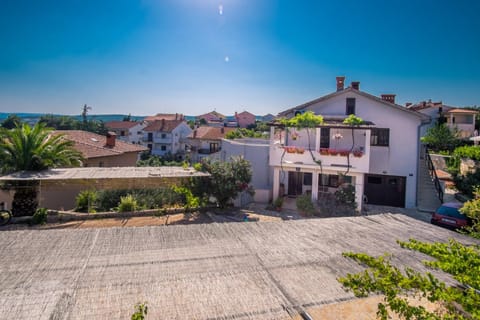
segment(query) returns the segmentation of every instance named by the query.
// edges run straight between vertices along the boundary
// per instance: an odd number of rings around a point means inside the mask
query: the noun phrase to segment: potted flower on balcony
[[[301,154],[303,154],[305,150],[303,147],[296,147],[296,153]]]
[[[363,156],[363,152],[361,150],[357,149],[356,148],[353,152],[354,157],[361,157]]]
[[[294,132],[292,132],[291,135],[292,140],[298,140],[296,139],[300,137],[300,135],[298,133]]]
[[[338,151],[341,157],[342,156],[348,156],[349,152],[349,150],[345,150],[343,149]]]
[[[284,149],[285,149],[287,153],[295,153],[296,151],[296,147],[292,146],[285,146]]]
[[[329,149],[327,148],[320,148],[320,154],[323,155],[329,155]]]
[[[328,153],[331,155],[335,156],[338,155],[338,151],[339,150],[330,148],[329,150],[328,148]]]

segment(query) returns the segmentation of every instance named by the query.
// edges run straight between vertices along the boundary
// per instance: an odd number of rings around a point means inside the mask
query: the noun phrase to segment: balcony
[[[270,155],[270,165],[280,167],[318,169],[321,163],[322,169],[338,171],[349,168],[350,172],[369,172],[370,160],[370,130],[367,128],[352,128],[326,128],[329,130],[320,130],[322,128],[310,129],[311,133],[305,130],[297,131],[293,129],[286,131],[279,131],[275,134],[271,134]],[[320,148],[320,145],[327,145],[329,148]],[[321,132],[328,133],[322,137]]]

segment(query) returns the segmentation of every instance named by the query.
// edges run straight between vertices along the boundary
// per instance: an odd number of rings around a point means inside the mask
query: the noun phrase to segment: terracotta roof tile
[[[137,122],[131,121],[112,121],[110,122],[106,122],[105,125],[108,129],[129,129],[141,123]]]
[[[65,138],[74,142],[74,148],[82,153],[86,159],[91,158],[110,156],[114,156],[131,152],[141,152],[149,149],[143,146],[124,142],[117,139],[113,148],[106,145],[106,136],[80,130],[57,130],[52,134],[63,134]]]
[[[160,120],[164,119],[165,120],[183,120],[184,118],[183,114],[177,114],[179,113],[173,114],[165,114],[159,113],[153,116],[148,116],[143,120],[151,122]]]
[[[225,138],[225,136],[228,132],[233,131],[237,128],[221,127],[212,127],[204,126],[196,129],[187,137],[192,139],[213,140],[219,140]],[[223,133],[222,131],[223,128]],[[196,135],[195,133],[196,130]]]
[[[180,124],[185,121],[181,120],[156,120],[143,129],[145,131],[150,132],[154,131],[165,132],[170,132],[180,125]]]

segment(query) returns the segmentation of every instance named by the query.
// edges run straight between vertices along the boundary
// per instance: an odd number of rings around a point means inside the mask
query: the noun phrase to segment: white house
[[[361,206],[365,197],[372,204],[406,207],[416,207],[417,177],[420,145],[419,136],[421,125],[430,121],[430,117],[395,104],[395,95],[387,94],[377,97],[359,90],[359,82],[353,82],[350,87],[344,89],[344,77],[337,77],[337,91],[282,112],[278,116],[288,118],[308,110],[324,117],[325,123],[317,128],[298,131],[293,128],[285,129],[278,123],[271,127],[270,154],[270,165],[274,168],[273,185],[273,198],[286,194],[293,196],[310,192],[313,200],[317,200],[322,193],[332,193],[343,183],[349,183],[355,186],[357,204]],[[350,114],[354,114],[366,121],[363,125],[355,127],[344,125],[343,120]]]
[[[138,122],[132,121],[113,121],[105,123],[105,127],[110,131],[116,132],[117,139],[126,142],[136,144],[141,144],[143,136],[143,128],[146,128],[147,123],[142,121]]]
[[[171,155],[175,156],[178,160],[182,160],[184,158],[186,151],[186,137],[193,131],[184,120],[167,120],[163,119],[154,121],[144,128],[143,143],[150,149],[151,154],[161,156]]]

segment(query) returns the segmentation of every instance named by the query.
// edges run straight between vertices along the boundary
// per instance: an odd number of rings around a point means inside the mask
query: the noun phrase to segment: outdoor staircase
[[[435,179],[430,176],[429,170],[427,166],[426,157],[425,151],[423,151],[420,158],[419,165],[419,171],[417,185],[417,210],[425,212],[434,212],[442,203],[439,198],[435,186]]]

